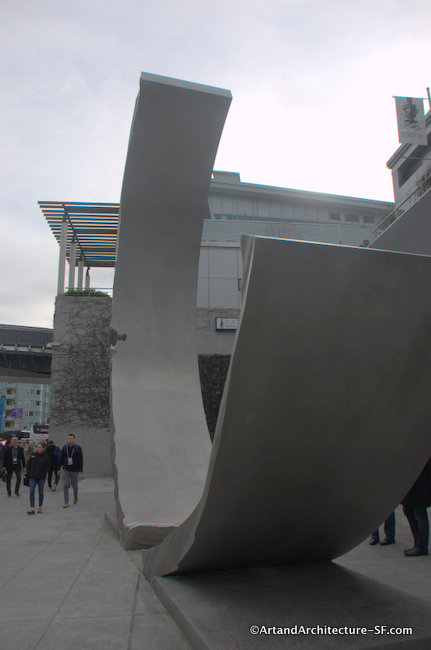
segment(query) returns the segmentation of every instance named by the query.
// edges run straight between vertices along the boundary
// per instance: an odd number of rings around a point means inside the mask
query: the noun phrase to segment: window
[[[363,223],[369,224],[373,224],[374,222],[374,216],[370,215],[363,215]]]
[[[358,223],[359,221],[359,215],[351,213],[346,213],[345,216],[345,221],[351,223]]]
[[[330,220],[335,221],[341,221],[341,217],[340,213],[330,213]]]

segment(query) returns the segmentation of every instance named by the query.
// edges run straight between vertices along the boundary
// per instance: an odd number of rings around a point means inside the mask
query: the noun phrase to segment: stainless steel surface
[[[204,494],[194,515],[155,549],[144,552],[144,571],[148,576],[305,561],[328,560],[347,552],[367,536],[402,499],[430,455],[431,389],[431,305],[426,292],[431,280],[431,258],[320,244],[255,238],[252,250],[246,246],[250,269],[239,330],[221,410]]]
[[[195,334],[196,285],[202,224],[202,219],[208,215],[208,188],[218,143],[231,98],[227,91],[143,73],[131,131],[120,205],[120,229],[113,298],[112,328],[128,338],[117,343],[113,358],[112,381],[112,398],[117,506],[124,544],[129,547],[155,543],[190,514],[201,496],[210,453],[210,442],[200,394]]]

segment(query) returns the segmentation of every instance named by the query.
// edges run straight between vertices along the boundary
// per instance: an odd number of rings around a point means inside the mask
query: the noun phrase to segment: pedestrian
[[[16,476],[15,489],[15,495],[19,497],[20,493],[21,475],[22,469],[26,467],[26,463],[23,450],[18,444],[18,439],[14,435],[10,440],[9,446],[7,448],[4,455],[4,466],[6,470],[6,481],[8,497],[11,497],[11,486],[13,474]]]
[[[78,504],[78,476],[83,470],[83,455],[81,447],[75,443],[75,434],[68,434],[67,444],[62,448],[60,458],[60,469],[58,473],[58,477],[62,471],[63,473],[63,483],[64,501],[63,508],[69,507],[69,488],[71,483],[74,496],[74,504]]]
[[[414,546],[404,551],[404,555],[408,557],[422,556],[428,554],[429,533],[429,523],[427,509],[431,504],[431,458],[430,458],[416,481],[402,502],[404,513],[408,520],[414,540]]]
[[[380,543],[380,545],[390,545],[395,543],[395,512],[392,512],[389,517],[385,520],[384,525],[384,529],[385,537]],[[369,544],[374,545],[379,544],[380,539],[378,527],[372,534]]]
[[[5,447],[0,441],[0,484],[1,486],[1,482],[6,482],[6,470],[4,466],[5,448]]]
[[[31,515],[35,514],[35,488],[38,487],[38,503],[39,501],[38,513],[42,513],[42,509],[44,496],[44,486],[47,474],[49,470],[50,466],[49,458],[46,452],[45,442],[39,442],[36,446],[36,452],[30,456],[28,460],[26,473],[29,478],[30,498],[30,509],[27,514]]]
[[[46,451],[50,461],[50,468],[48,474],[48,487],[54,491],[55,491],[59,480],[60,459],[61,451],[59,447],[55,445],[53,441],[49,440]],[[52,485],[52,478],[54,478],[54,485]]]

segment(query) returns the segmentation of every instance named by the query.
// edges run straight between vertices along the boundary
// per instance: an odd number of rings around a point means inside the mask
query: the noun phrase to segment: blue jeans
[[[391,540],[395,540],[395,514],[393,511],[390,516],[385,520],[384,525],[384,532],[386,537]],[[372,538],[379,541],[379,529],[376,529],[372,534]]]
[[[45,478],[39,479],[29,478],[30,500],[30,506],[34,509],[35,501],[35,491],[36,485],[38,486],[39,506],[40,508],[43,504],[44,490]]]

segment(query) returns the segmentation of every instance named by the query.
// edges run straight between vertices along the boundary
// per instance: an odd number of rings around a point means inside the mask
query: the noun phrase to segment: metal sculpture
[[[263,238],[244,238],[243,310],[211,452],[201,402],[195,344],[195,292],[200,241],[199,222],[206,213],[206,194],[217,143],[230,100],[229,92],[144,75],[133,123],[120,208],[121,223],[113,303],[113,329],[128,338],[118,343],[113,363],[112,384],[117,503],[124,544],[129,547],[156,545],[144,553],[144,572],[149,576],[333,559],[355,546],[386,517],[407,491],[430,454],[431,389],[431,305],[425,294],[431,279],[431,258],[375,250]]]

